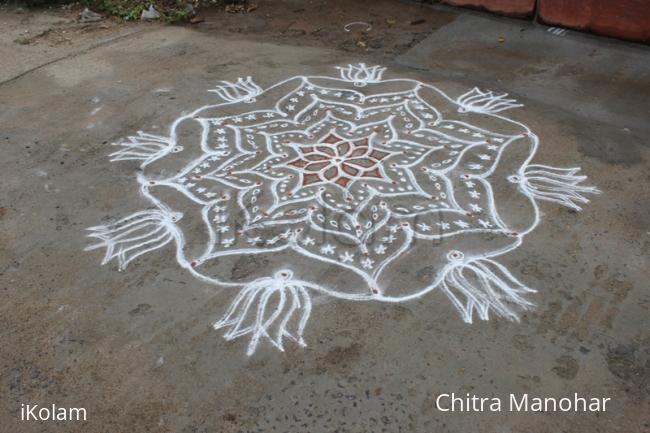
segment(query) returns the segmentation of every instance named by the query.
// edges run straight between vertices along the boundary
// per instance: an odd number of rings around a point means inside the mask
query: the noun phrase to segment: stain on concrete
[[[263,254],[256,254],[254,255],[243,255],[236,260],[231,272],[231,278],[236,281],[239,281],[247,278],[256,273],[260,269],[268,265],[269,261]]]
[[[512,337],[512,339],[514,347],[523,352],[529,351],[533,350],[534,346],[530,343],[530,338],[526,335],[518,334]]]
[[[430,282],[433,277],[436,273],[437,269],[433,266],[427,266],[417,270],[415,274],[415,278],[420,282],[425,283]]]
[[[591,134],[598,134],[600,129],[597,125],[592,131],[587,132],[588,136],[578,136],[578,151],[586,157],[598,159],[602,162],[609,164],[615,164],[630,165],[639,164],[644,162],[640,149],[640,143],[639,139],[626,133],[625,140],[612,137],[608,139],[603,139],[603,137],[595,137]]]
[[[347,346],[337,346],[330,349],[324,356],[320,357],[317,361],[321,371],[325,372],[333,368],[335,370],[339,370],[348,368],[358,361],[361,355],[362,347],[359,343],[352,343]]]
[[[650,373],[647,369],[650,365],[643,365],[638,345],[634,344],[618,344],[608,348],[605,358],[607,363],[608,370],[615,376],[626,381],[639,381],[643,379],[647,380]]]
[[[152,309],[151,305],[144,303],[140,303],[142,304],[139,304],[133,309],[129,311],[129,315],[134,316],[144,315]]]
[[[556,359],[556,365],[552,369],[553,372],[562,379],[571,380],[575,378],[579,370],[579,365],[577,360],[571,356],[567,355],[564,355]]]

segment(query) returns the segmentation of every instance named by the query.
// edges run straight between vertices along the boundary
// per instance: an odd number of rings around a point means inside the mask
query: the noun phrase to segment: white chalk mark
[[[349,65],[345,67],[337,67],[339,70],[343,80],[352,82],[356,86],[361,87],[371,83],[377,83],[381,81],[384,72],[386,68],[378,66],[367,67],[363,62],[356,65]]]
[[[261,93],[262,89],[254,83],[251,77],[246,77],[246,79],[240,78],[234,83],[226,81],[222,81],[220,85],[216,86],[215,89],[209,90],[209,92],[215,93],[225,101],[230,103],[243,102],[251,103],[255,101],[255,97]]]
[[[138,212],[112,224],[93,227],[88,229],[91,233],[87,236],[99,239],[99,243],[86,247],[86,251],[102,248],[107,249],[101,264],[105,264],[113,259],[117,259],[120,270],[125,269],[128,264],[142,254],[161,248],[174,239],[177,229],[174,223],[182,216],[177,213],[169,213],[159,210],[152,210]]]
[[[347,32],[351,32],[352,27],[358,26],[365,27],[365,28],[364,32],[368,32],[372,29],[372,25],[366,22],[358,21],[354,22],[351,22],[345,25],[343,29]]]
[[[146,133],[139,131],[137,136],[129,136],[127,141],[115,144],[125,148],[110,154],[111,161],[136,160],[140,160],[144,161],[141,166],[145,167],[152,162],[171,152],[178,152],[182,150],[182,146],[174,146],[172,142],[169,138]]]
[[[475,259],[468,261],[462,261],[449,267],[446,272],[440,286],[461,313],[464,321],[471,324],[474,311],[481,320],[488,320],[490,310],[495,311],[497,315],[515,321],[519,320],[515,309],[528,309],[534,305],[522,296],[536,291],[525,286],[516,279],[505,267],[490,259]],[[451,258],[452,263],[457,260]]]
[[[299,283],[292,280],[293,275],[291,271],[281,269],[271,278],[263,278],[250,283],[241,290],[222,319],[214,323],[213,327],[217,329],[226,328],[225,339],[230,340],[250,334],[250,340],[247,351],[248,357],[254,353],[260,340],[264,338],[271,342],[278,350],[283,351],[283,338],[289,338],[302,346],[306,346],[303,337],[303,332],[311,312],[311,300],[307,289]]]
[[[586,176],[577,175],[580,168],[561,169],[537,164],[529,164],[523,171],[523,176],[512,175],[509,180],[514,183],[520,183],[521,188],[531,196],[537,199],[555,202],[579,211],[581,208],[577,203],[587,204],[589,201],[583,194],[596,194],[600,192],[596,187],[580,185],[586,178]]]
[[[553,27],[549,27],[546,31],[556,36],[562,37],[566,35],[567,34],[567,30],[562,28]]]
[[[473,112],[487,114],[494,114],[512,108],[522,107],[522,104],[518,104],[515,99],[507,99],[508,93],[498,94],[491,91],[482,91],[475,86],[472,90],[458,97],[456,101],[459,105],[458,112]]]

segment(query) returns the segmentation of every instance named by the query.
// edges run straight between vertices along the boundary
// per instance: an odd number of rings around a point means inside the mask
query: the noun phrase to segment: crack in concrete
[[[148,28],[145,29],[141,29],[122,35],[117,36],[94,44],[77,52],[70,53],[64,56],[52,60],[24,71],[19,74],[4,81],[0,82],[0,87],[13,82],[31,73],[61,61],[77,57],[78,56],[86,54],[97,48],[103,47],[130,37],[144,33],[153,29]]]

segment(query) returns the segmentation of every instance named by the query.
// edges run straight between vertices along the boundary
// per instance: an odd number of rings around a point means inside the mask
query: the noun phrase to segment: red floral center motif
[[[298,148],[302,155],[298,158],[289,162],[288,165],[301,169],[303,186],[318,183],[334,183],[346,188],[352,180],[360,178],[384,178],[380,168],[381,161],[391,154],[375,149],[370,146],[367,138],[350,141],[340,138],[333,134],[329,134],[318,144],[310,146],[302,146]]]

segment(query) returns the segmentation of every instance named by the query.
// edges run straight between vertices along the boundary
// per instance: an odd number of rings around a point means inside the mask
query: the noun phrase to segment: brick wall
[[[517,17],[533,19],[545,24],[591,32],[607,36],[646,43],[650,42],[650,0],[437,0],[443,3],[459,6],[481,9],[500,14]]]
[[[442,2],[456,6],[462,6],[482,9],[501,14],[520,17],[532,17],[535,10],[535,0],[442,0]]]
[[[539,12],[538,16],[539,20],[545,23],[583,30],[614,37],[645,42],[650,42],[650,0],[537,0]]]

